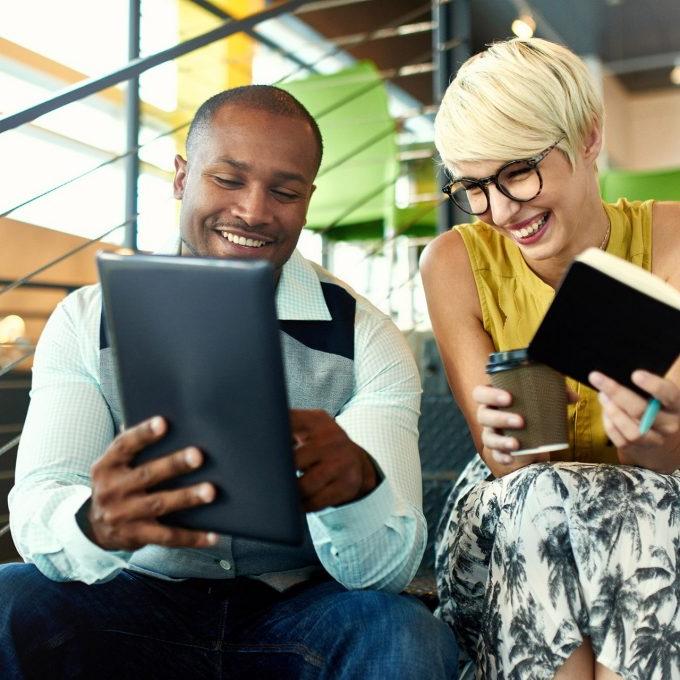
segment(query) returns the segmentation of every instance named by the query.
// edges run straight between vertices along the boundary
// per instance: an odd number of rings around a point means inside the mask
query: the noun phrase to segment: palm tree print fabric
[[[440,605],[436,614],[454,628],[460,644],[477,663],[477,677],[492,680],[548,679],[588,635],[598,661],[628,680],[680,680],[680,473],[665,475],[635,467],[577,463],[533,464],[500,479],[484,479],[490,472],[478,458],[452,491],[436,536],[436,567]]]

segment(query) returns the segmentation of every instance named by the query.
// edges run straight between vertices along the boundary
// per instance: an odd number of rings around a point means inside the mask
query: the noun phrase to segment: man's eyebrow
[[[290,171],[280,170],[272,173],[273,177],[278,180],[285,180],[296,181],[306,183],[307,179],[300,173]],[[252,170],[252,165],[243,161],[236,160],[230,157],[218,157],[216,160],[217,163],[223,163],[229,165],[238,170],[245,171]]]
[[[243,170],[251,170],[251,165],[245,162],[236,160],[230,157],[218,157],[216,160],[217,163],[222,163],[227,164],[232,166],[236,169]]]
[[[298,181],[306,184],[307,180],[303,175],[299,173],[287,171],[277,171],[273,173],[273,177],[277,179],[284,180]]]

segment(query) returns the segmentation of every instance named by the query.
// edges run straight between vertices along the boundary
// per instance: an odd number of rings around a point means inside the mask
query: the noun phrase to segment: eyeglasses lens
[[[528,201],[537,196],[541,189],[541,182],[540,177],[535,166],[525,161],[516,161],[506,166],[498,175],[498,184],[508,197],[521,201]],[[464,180],[450,185],[450,195],[453,201],[465,212],[475,215],[481,215],[489,209],[487,193],[480,185]]]
[[[505,167],[498,177],[498,182],[508,195],[521,201],[526,201],[532,199],[537,195],[541,188],[540,179],[535,166],[523,161],[518,161]]]

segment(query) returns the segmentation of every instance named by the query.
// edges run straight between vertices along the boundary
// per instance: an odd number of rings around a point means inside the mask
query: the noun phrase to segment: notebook
[[[200,469],[166,483],[163,488],[173,488],[207,480],[216,485],[219,494],[213,503],[167,515],[162,520],[172,525],[295,545],[302,541],[304,516],[297,488],[271,266],[268,262],[153,255],[97,254],[106,323],[117,368],[117,378],[125,424],[132,425],[157,414],[165,417],[170,427],[166,437],[137,456],[139,463],[193,444],[202,450],[206,460]]]
[[[588,386],[588,373],[596,369],[644,396],[649,396],[631,382],[631,373],[637,369],[644,369],[663,376],[680,354],[680,291],[653,274],[627,261],[595,248],[589,248],[577,257],[570,266],[528,348],[529,356]]]

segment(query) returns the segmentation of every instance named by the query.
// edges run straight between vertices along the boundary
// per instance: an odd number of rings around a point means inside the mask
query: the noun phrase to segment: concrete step
[[[7,520],[4,522],[0,522],[0,524],[5,524],[8,520],[9,511],[8,506],[8,494],[14,483],[14,476],[12,475],[4,478],[0,478],[0,517],[7,516]]]
[[[23,423],[28,408],[29,398],[29,392],[28,388],[11,388],[6,388],[0,389],[0,426],[4,427]]]
[[[9,531],[0,536],[0,563],[14,562],[21,561],[13,542]],[[8,519],[7,517],[0,517],[0,532],[2,528],[7,525]]]

